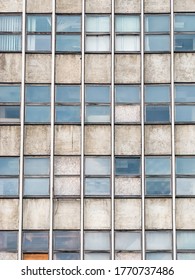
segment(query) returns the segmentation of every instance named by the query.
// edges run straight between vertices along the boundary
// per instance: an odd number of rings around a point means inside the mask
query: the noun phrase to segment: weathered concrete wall
[[[170,11],[170,0],[160,0],[162,1],[156,0],[145,0],[144,3],[145,4],[144,7],[146,9],[144,9],[146,13],[169,13]]]
[[[195,199],[193,198],[177,198],[176,201],[176,228],[179,229],[194,229],[195,227],[195,214],[194,216],[195,210]]]
[[[18,257],[17,253],[4,252],[0,252],[0,260],[17,260],[18,258]]]
[[[54,200],[54,229],[74,229],[72,230],[80,229],[80,201],[79,199],[73,200],[70,199],[66,200],[60,199],[58,200]]]
[[[29,83],[50,83],[51,81],[51,55],[49,54],[26,54],[26,82]]]
[[[108,199],[85,199],[84,202],[84,229],[110,229],[111,227],[111,201]]]
[[[115,260],[141,260],[142,258],[141,253],[130,253],[126,252],[128,253],[124,252],[126,253],[122,252],[124,253],[118,252],[120,253],[115,253]]]
[[[133,123],[140,122],[140,106],[138,105],[116,105],[115,108],[115,122],[121,123],[125,122],[129,123],[127,122]]]
[[[8,12],[22,12],[22,6],[23,0],[0,0],[0,9],[1,13]]]
[[[145,57],[145,82],[148,83],[170,83],[170,54],[146,54]]]
[[[0,126],[0,156],[19,156],[20,152],[20,127],[18,126]]]
[[[129,55],[129,54],[124,55],[122,54],[119,54],[115,55],[115,83],[140,83],[140,55],[134,54]]]
[[[126,177],[128,178],[121,177],[123,178],[115,178],[115,195],[141,195],[141,179],[139,178],[132,178]]]
[[[80,153],[81,130],[81,127],[76,125],[56,125],[55,128],[55,154],[58,155],[79,155]]]
[[[81,13],[82,11],[82,0],[56,0],[56,12],[59,13]]]
[[[193,0],[184,1],[178,0],[174,0],[174,11],[177,12],[194,12],[195,10],[195,1]]]
[[[111,0],[86,0],[86,13],[111,13]]]
[[[50,203],[49,199],[24,199],[23,202],[23,228],[26,229],[49,229],[50,225],[49,223],[50,211]]]
[[[115,128],[115,154],[118,155],[139,155],[141,152],[141,127],[139,126],[123,125],[125,126],[116,125]]]
[[[94,54],[96,55],[90,54],[86,54],[85,57],[85,82],[88,83],[110,83],[111,81],[111,55],[109,54]]]
[[[141,8],[139,7],[141,7],[140,0],[115,0],[115,13],[139,13],[141,12]]]
[[[171,126],[169,125],[146,125],[145,128],[145,154],[148,155],[167,155],[171,154]]]
[[[103,155],[110,154],[111,152],[111,127],[108,125],[88,125],[90,126],[85,126],[85,154],[88,155]]]
[[[0,81],[3,82],[21,82],[22,74],[21,72],[22,66],[21,54],[7,53],[1,53],[0,56]]]
[[[30,155],[49,155],[50,153],[50,129],[51,129],[49,125],[34,125],[36,126],[30,125],[25,125],[24,138],[24,153]]]
[[[193,125],[176,125],[175,128],[175,144],[176,154],[179,155],[186,155],[195,154],[195,126]]]
[[[56,177],[54,180],[54,194],[57,195],[75,195],[79,196],[80,194],[80,179],[79,177],[69,176],[67,177]]]
[[[19,217],[19,200],[17,199],[0,199],[0,224],[1,230],[16,230],[18,229]]]
[[[175,56],[175,82],[194,82],[195,64],[195,54],[193,53],[176,53]]]
[[[56,156],[54,159],[54,169],[55,175],[79,175],[80,173],[80,157],[74,156]]]
[[[146,229],[171,229],[172,227],[172,203],[171,199],[168,198],[164,199],[156,199],[158,198],[150,199],[149,198],[145,200],[145,221]]]
[[[115,202],[115,229],[140,229],[141,227],[141,200],[139,199],[116,199]]]
[[[51,13],[52,11],[52,1],[50,0],[41,0],[43,1],[37,0],[28,0],[27,3],[27,13]]]

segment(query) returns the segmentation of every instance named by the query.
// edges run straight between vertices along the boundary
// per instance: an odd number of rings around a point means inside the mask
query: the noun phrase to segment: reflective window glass
[[[93,35],[95,36],[89,35],[91,36],[86,36],[86,46],[85,50],[90,52],[97,51],[109,51],[110,49],[110,36],[104,35],[103,36],[97,35],[99,36]]]
[[[110,101],[110,86],[101,86],[89,85],[91,86],[86,86],[85,91],[85,100],[86,102],[97,103],[109,103]]]
[[[99,123],[104,122],[110,122],[110,106],[103,105],[93,106],[91,105],[89,106],[90,105],[86,106],[85,117],[85,121],[88,122],[95,122]]]
[[[175,88],[175,102],[195,102],[195,85],[176,85]]]
[[[140,88],[139,86],[117,85],[115,87],[115,101],[118,103],[139,103],[140,101]]]
[[[116,15],[115,18],[115,31],[118,32],[139,32],[140,30],[140,18],[139,16],[129,15]]]
[[[81,36],[79,35],[56,35],[56,51],[61,52],[77,52],[81,51]]]
[[[47,251],[49,246],[49,236],[48,232],[44,232],[38,231],[40,232],[31,231],[33,232],[23,232],[23,247],[22,245],[23,251],[36,252]]]
[[[19,158],[17,157],[0,157],[0,175],[19,175]]]
[[[50,86],[40,85],[42,86],[27,85],[26,88],[25,97],[25,101],[31,103],[41,103],[50,102]]]
[[[191,196],[195,195],[195,178],[176,178],[176,194],[179,195]]]
[[[20,117],[20,106],[0,106],[0,121],[3,122],[3,121],[8,122],[15,122],[19,121]]]
[[[44,35],[40,34],[38,35],[27,35],[27,47],[28,51],[50,51],[51,49],[51,36],[49,35]]]
[[[172,253],[160,252],[157,252],[153,253],[146,253],[146,260],[172,260]]]
[[[145,169],[146,175],[170,175],[171,173],[171,159],[166,157],[146,157],[145,160]]]
[[[56,122],[80,122],[80,106],[56,106]]]
[[[80,260],[80,255],[79,253],[67,252],[57,252],[59,253],[55,253],[54,256],[54,260]]]
[[[176,105],[175,108],[175,121],[178,122],[194,122],[195,120],[195,106],[193,105]]]
[[[86,32],[110,32],[110,16],[105,16],[103,15],[99,16],[87,15],[86,18]]]
[[[131,250],[141,250],[141,233],[137,232],[115,232],[115,250],[124,250],[122,251]]]
[[[195,260],[195,253],[177,253],[177,260]]]
[[[110,253],[85,253],[84,255],[84,259],[87,260],[110,260]]]
[[[13,252],[17,250],[18,244],[18,233],[14,231],[0,231],[0,251]]]
[[[86,178],[85,181],[85,195],[110,195],[110,179],[108,178]]]
[[[145,102],[150,102],[154,103],[163,102],[170,102],[170,86],[166,86],[162,85],[164,86],[145,86]]]
[[[0,51],[5,52],[11,51],[9,52],[13,51],[14,52],[21,51],[21,35],[17,35],[3,34],[4,35],[0,35]]]
[[[140,158],[116,158],[115,161],[115,171],[116,175],[140,175],[140,163]]]
[[[25,122],[28,123],[32,122],[41,123],[46,123],[50,122],[50,106],[25,106]]]
[[[30,32],[51,32],[51,16],[47,15],[28,15],[27,18],[27,31]]]
[[[24,181],[24,195],[29,196],[40,196],[49,195],[49,178],[25,178]]]
[[[5,15],[1,14],[0,17],[0,32],[21,32],[21,16],[17,15]]]
[[[148,32],[169,32],[170,30],[170,17],[167,15],[147,15],[149,16],[145,16],[145,31]]]
[[[159,105],[157,106],[153,106],[147,105],[146,108],[146,113],[145,111],[146,117],[146,122],[169,122],[170,120],[170,108],[167,104],[167,106],[163,105],[164,106]]]
[[[128,35],[124,34],[126,35],[117,35],[115,38],[115,51],[121,52],[119,51],[128,52],[135,52],[140,51],[140,36],[132,35]]]
[[[19,180],[16,178],[0,178],[0,196],[14,196],[18,195],[18,188]]]
[[[79,250],[80,248],[80,232],[78,231],[54,231],[53,239],[54,241],[54,250],[61,250],[59,251],[66,250]]]
[[[85,232],[84,235],[84,246],[85,250],[110,250],[110,233],[108,232]]]
[[[174,48],[175,46],[175,51],[185,52],[186,51],[194,51],[195,49],[195,34],[180,34],[176,35],[175,33],[174,41],[175,39],[174,44],[175,44]]]
[[[195,250],[195,231],[177,231],[177,249],[180,250]]]
[[[85,160],[85,174],[88,175],[110,175],[110,158],[94,157],[87,157]]]
[[[146,250],[171,250],[172,248],[172,233],[170,232],[162,232],[158,231],[154,232],[150,231],[152,232],[146,232]]]
[[[191,158],[185,157],[177,157],[176,160],[176,174],[181,175],[195,175],[195,157],[189,157]]]
[[[81,16],[69,15],[57,15],[57,32],[81,32]]]
[[[50,166],[49,165],[49,158],[25,158],[24,161],[24,174],[27,175],[49,175]]]
[[[20,102],[20,88],[19,84],[17,87],[17,85],[13,86],[5,85],[0,85],[0,102]]]
[[[171,180],[168,178],[147,178],[146,181],[146,195],[152,195],[156,196],[161,195],[170,195],[171,193]]]
[[[75,102],[80,102],[80,86],[65,86],[60,85],[56,86],[56,96],[55,101],[58,102],[72,103]]]
[[[185,15],[179,14],[181,15],[177,14],[179,15],[175,15],[175,21],[174,25],[175,31],[195,31],[195,15],[187,15],[183,14]]]
[[[170,36],[168,35],[146,35],[145,38],[145,51],[155,52],[159,51],[161,52],[170,51]]]

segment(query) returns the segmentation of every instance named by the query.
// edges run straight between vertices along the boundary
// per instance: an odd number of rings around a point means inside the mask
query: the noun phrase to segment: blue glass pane
[[[14,196],[18,195],[18,188],[19,180],[16,178],[0,178],[0,195],[5,196]]]
[[[177,157],[176,160],[176,174],[181,175],[195,175],[195,157]]]
[[[195,253],[177,253],[177,260],[195,260]]]
[[[24,161],[24,174],[27,175],[49,175],[50,166],[49,165],[49,159],[47,158],[25,158]]]
[[[115,101],[118,103],[139,103],[140,101],[140,87],[138,86],[130,86],[126,85],[122,86],[118,85],[116,86],[115,87]]]
[[[1,85],[0,88],[0,102],[20,102],[20,86],[5,86]]]
[[[56,86],[56,96],[55,101],[58,102],[63,102],[68,103],[68,102],[72,103],[73,102],[80,102],[80,86],[64,86],[58,85],[60,86]]]
[[[27,18],[27,31],[30,32],[51,32],[51,16],[47,15],[28,15]]]
[[[169,122],[170,120],[170,115],[169,111],[170,107],[168,106],[146,106],[146,122]]]
[[[110,158],[92,157],[90,157],[85,159],[85,174],[88,175],[110,175]]]
[[[80,122],[80,106],[56,106],[56,122]]]
[[[110,195],[110,179],[108,178],[86,178],[85,181],[85,195]]]
[[[49,35],[27,35],[27,50],[30,51],[50,51],[51,49],[51,36]]]
[[[145,86],[145,102],[150,102],[154,103],[163,102],[170,102],[170,86]]]
[[[57,32],[80,32],[81,30],[81,17],[79,16],[70,16],[68,15],[64,16],[58,15],[57,18]]]
[[[86,86],[85,93],[85,100],[86,102],[103,103],[109,103],[110,101],[110,86]]]
[[[103,252],[99,253],[98,252],[92,253],[94,252],[90,253],[92,252],[88,253],[85,253],[84,256],[84,260],[110,260],[110,253],[101,253]]]
[[[14,15],[2,15],[1,13],[0,18],[0,32],[21,32],[21,16],[17,15],[16,16]]]
[[[11,35],[5,34],[7,35],[0,35],[0,51],[21,51],[21,35]]]
[[[191,196],[195,195],[195,178],[177,178],[176,181],[176,194],[179,195]]]
[[[86,106],[86,110],[85,121],[88,122],[95,122],[99,123],[104,122],[110,122],[110,106],[95,106],[89,105],[91,106]]]
[[[19,158],[15,157],[0,157],[0,175],[19,175]]]
[[[171,160],[170,158],[154,157],[147,157],[145,160],[145,165],[146,165],[145,169],[146,171],[146,175],[170,175],[171,173]]]
[[[176,85],[175,88],[175,102],[195,102],[195,85]]]
[[[26,102],[37,103],[51,102],[50,101],[50,86],[38,86],[28,85],[27,87],[26,85],[25,100]]]
[[[169,32],[170,30],[170,16],[166,15],[148,15],[150,16],[145,16],[145,31],[148,32]]]
[[[140,17],[136,15],[137,16],[131,15],[116,15],[115,18],[115,31],[118,32],[139,32],[140,30]]]
[[[170,51],[170,36],[168,35],[146,35],[145,38],[145,51],[155,52],[159,52]]]
[[[175,31],[195,31],[195,15],[175,15],[175,24],[174,22]]]
[[[36,232],[33,231],[29,232],[24,232],[23,235],[23,247],[22,245],[23,251],[28,252],[37,252],[48,251],[49,243],[49,237],[48,232]]]
[[[54,231],[53,235],[54,243],[54,250],[61,250],[59,251],[66,250],[79,250],[80,248],[80,232],[78,231]]]
[[[188,51],[194,51],[195,49],[195,35],[193,34],[186,35],[182,34],[178,35],[175,35],[175,51],[182,51],[180,52],[185,51],[183,52]]]
[[[180,250],[195,250],[195,231],[178,231],[177,234],[177,249]]]
[[[33,196],[35,196],[49,195],[49,179],[47,178],[27,178],[29,179],[24,179],[24,195]]]
[[[2,251],[13,252],[17,250],[18,244],[18,233],[14,231],[0,231],[0,251]]]
[[[146,195],[152,195],[156,196],[163,195],[170,195],[171,193],[171,180],[168,178],[147,178],[146,181]]]
[[[141,250],[141,233],[139,232],[130,232],[126,231],[128,232],[115,232],[115,250],[125,251],[136,250]]]
[[[110,232],[104,232],[98,231],[100,232],[85,232],[84,237],[84,244],[85,250],[92,250],[97,251],[106,250],[110,250]]]
[[[115,161],[115,174],[118,175],[140,175],[140,158],[116,158]]]
[[[86,18],[86,22],[85,20],[86,26],[86,32],[96,32],[94,33],[103,32],[110,32],[110,16],[104,15],[97,15],[99,16],[93,15],[87,15]]]
[[[56,38],[56,51],[67,52],[77,52],[81,51],[81,36],[79,35],[57,35]]]
[[[2,121],[6,120],[4,121],[14,122],[19,120],[20,118],[20,106],[0,106],[0,120]]]
[[[172,253],[158,252],[154,253],[146,253],[146,260],[172,260]]]
[[[61,252],[59,253],[55,253],[54,255],[54,259],[57,260],[80,260],[80,255],[79,253],[65,252],[67,253]]]
[[[185,105],[178,105],[176,106],[175,107],[175,121],[178,122],[194,122],[195,120],[195,106],[193,105],[189,105],[183,106]]]
[[[28,123],[41,123],[50,122],[50,106],[26,106],[25,109],[25,122]]]

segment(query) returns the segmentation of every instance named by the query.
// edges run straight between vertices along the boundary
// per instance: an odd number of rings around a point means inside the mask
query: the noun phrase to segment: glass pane
[[[24,161],[24,174],[27,175],[49,175],[50,166],[49,165],[49,158],[25,158]]]
[[[89,105],[91,106],[86,106],[86,112],[85,121],[88,122],[95,122],[99,123],[104,122],[110,122],[110,106],[95,106]]]
[[[175,51],[194,51],[195,49],[195,35],[193,34],[184,35],[186,34],[181,34],[179,35],[175,35]]]
[[[171,193],[171,180],[168,178],[147,178],[146,181],[146,195],[152,195],[156,196],[161,195],[170,195]]]
[[[29,122],[28,123],[32,122],[41,123],[50,122],[50,106],[25,106],[25,122]]]
[[[13,231],[0,231],[0,251],[6,251],[11,252],[11,251],[13,252],[17,250],[18,237],[18,233]]]
[[[26,102],[35,103],[39,103],[50,102],[50,86],[40,86],[28,85],[27,87],[26,85],[25,100]]]
[[[7,35],[0,35],[0,51],[21,51],[21,35],[11,35],[5,34]]]
[[[98,86],[92,85],[94,86],[86,86],[85,91],[85,100],[86,102],[97,103],[109,103],[110,101],[110,86]]]
[[[85,159],[85,174],[88,175],[110,175],[110,158],[92,157],[90,157]]]
[[[5,196],[14,196],[18,195],[18,188],[19,180],[16,178],[0,178],[0,195]]]
[[[178,122],[194,122],[195,120],[195,106],[193,105],[179,105],[175,106],[175,121]]]
[[[147,157],[145,160],[146,168],[145,166],[146,171],[146,175],[170,175],[171,173],[171,159],[169,158],[165,158],[159,157],[151,158]]]
[[[139,32],[140,30],[140,17],[138,16],[120,15],[116,15],[115,18],[115,31],[118,32]]]
[[[175,31],[195,31],[195,15],[175,15],[175,24],[174,22]]]
[[[23,235],[23,251],[37,252],[46,251],[48,250],[49,237],[48,232],[24,232]]]
[[[159,252],[155,253],[146,253],[146,260],[172,260],[172,253],[168,253]]]
[[[86,32],[110,32],[110,16],[91,16],[87,15],[86,18]]]
[[[195,157],[188,158],[182,157],[177,157],[176,160],[176,174],[185,175],[195,175]]]
[[[79,250],[80,248],[80,232],[78,231],[54,231],[54,237],[53,235],[54,241],[54,250],[61,250],[59,251],[66,250]]]
[[[110,253],[85,253],[84,255],[84,259],[87,260],[110,260]]]
[[[178,231],[177,234],[177,249],[180,250],[195,250],[195,231]]]
[[[86,47],[85,45],[86,51],[93,51],[109,51],[110,49],[110,37],[109,35],[107,36],[86,36]]]
[[[85,250],[110,250],[110,233],[108,232],[85,232],[84,235],[84,246]]]
[[[80,106],[56,106],[56,122],[80,122]]]
[[[27,31],[30,32],[51,32],[51,16],[47,15],[28,15],[27,18]]]
[[[73,16],[65,15],[67,16],[58,15],[57,18],[57,32],[81,32],[81,17],[79,16]]]
[[[176,194],[179,195],[195,195],[195,178],[177,178],[176,181]]]
[[[126,52],[135,51],[140,51],[140,36],[121,35],[117,35],[115,39],[115,51],[122,51]]]
[[[138,86],[130,86],[126,85],[122,86],[118,85],[116,86],[115,87],[115,101],[118,103],[139,103],[140,101],[140,87]]]
[[[72,102],[80,102],[80,86],[63,86],[59,85],[57,86],[56,87],[56,96],[55,101],[58,102],[67,102],[65,103]]]
[[[0,88],[0,102],[20,102],[20,86],[15,86],[1,85]]]
[[[151,51],[149,52],[157,51],[162,52],[166,51],[170,51],[170,36],[168,35],[146,35],[145,38],[145,51]]]
[[[171,250],[172,248],[172,233],[170,232],[146,232],[146,250]]]
[[[145,102],[154,102],[152,103],[161,102],[170,102],[170,86],[145,86]]]
[[[13,122],[19,121],[20,117],[20,106],[0,106],[0,121]]]
[[[27,50],[30,51],[50,51],[51,49],[51,36],[49,35],[27,35]]]
[[[44,254],[37,253],[39,254],[35,253],[26,253],[28,254],[23,254],[23,260],[48,260],[49,258],[48,254],[42,253]]]
[[[170,17],[167,15],[152,15],[148,16],[145,16],[145,31],[148,32],[169,32],[170,30]]]
[[[19,158],[15,157],[0,157],[0,175],[19,175]]]
[[[116,175],[140,175],[140,158],[116,158],[115,161],[115,171]]]
[[[27,178],[29,179],[24,179],[24,195],[32,196],[36,196],[49,195],[49,179],[47,178]]]
[[[86,178],[85,181],[85,195],[110,195],[110,179],[108,178]]]
[[[115,232],[115,250],[141,250],[141,233],[135,232]]]
[[[56,35],[56,51],[67,52],[77,52],[81,51],[81,36],[79,35]]]
[[[7,15],[0,15],[0,32],[21,32],[21,16]]]
[[[177,256],[177,260],[195,260],[195,253],[178,253]]]
[[[170,111],[169,113],[170,107],[168,106],[148,106],[147,104],[146,109],[146,122],[169,122],[170,120]]]
[[[195,85],[176,85],[175,88],[175,102],[195,102]]]
[[[80,260],[80,255],[79,253],[65,252],[67,253],[61,252],[59,253],[55,253],[54,256],[54,260]]]

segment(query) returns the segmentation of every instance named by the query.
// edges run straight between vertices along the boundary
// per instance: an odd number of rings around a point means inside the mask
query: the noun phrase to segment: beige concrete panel
[[[174,11],[177,12],[194,12],[195,10],[195,0],[188,0],[184,1],[178,0],[174,0]]]
[[[79,175],[80,173],[80,157],[76,156],[55,156],[54,161],[54,171],[55,175]]]
[[[140,178],[120,177],[116,177],[115,180],[115,195],[141,195],[141,180]]]
[[[0,126],[0,156],[19,156],[20,152],[20,126]]]
[[[115,154],[118,155],[139,155],[141,152],[141,128],[140,126],[124,125],[116,125],[115,128]]]
[[[140,83],[140,66],[140,55],[134,54],[118,54],[116,55],[115,56],[115,83]]]
[[[146,54],[145,57],[145,82],[148,83],[170,83],[170,54]]]
[[[79,177],[69,176],[67,177],[55,177],[54,182],[54,195],[58,196],[63,195],[67,196],[70,195],[70,196],[74,195],[79,196],[80,194],[80,179]]]
[[[51,81],[51,55],[49,54],[26,54],[26,82],[29,83],[50,83]]]
[[[22,74],[22,70],[21,72],[22,66],[22,62],[21,58],[22,58],[21,54],[11,53],[1,53],[0,56],[0,81],[3,82],[21,82]]]
[[[141,260],[142,258],[141,253],[134,253],[122,252],[118,252],[120,253],[115,253],[115,260]]]
[[[50,225],[49,223],[50,213],[50,203],[49,199],[23,199],[23,228],[26,229],[49,229]]]
[[[17,260],[18,258],[18,257],[17,253],[5,252],[0,252],[0,260]]]
[[[87,229],[110,229],[111,227],[111,201],[108,199],[85,199],[84,202],[84,228]]]
[[[27,0],[27,13],[51,13],[52,11],[52,0]]]
[[[59,13],[81,13],[82,11],[82,0],[56,0],[56,12]]]
[[[156,198],[152,199],[145,199],[145,221],[146,229],[171,229],[172,227],[172,203],[171,199],[167,198],[165,199],[163,198],[159,199]]]
[[[170,11],[170,0],[145,0],[144,3],[144,7],[145,13],[169,13]]]
[[[19,220],[19,200],[17,199],[0,199],[0,226],[1,230],[17,230],[19,225],[18,226]]]
[[[175,56],[175,82],[194,82],[195,80],[194,76],[195,70],[195,54],[193,53],[176,53]]]
[[[115,13],[140,13],[141,11],[141,6],[140,2],[142,1],[138,0],[115,0]]]
[[[80,200],[78,199],[70,199],[64,200],[60,199],[58,200],[54,200],[54,229],[74,229],[72,230],[80,229]]]
[[[85,154],[88,155],[106,155],[111,153],[111,127],[108,125],[88,125],[90,126],[85,126]]]
[[[50,153],[50,129],[51,129],[49,125],[25,125],[24,138],[24,154],[27,155],[49,155]]]
[[[145,125],[145,154],[148,155],[167,155],[171,154],[171,126],[169,125]]]
[[[0,9],[1,13],[8,12],[22,12],[22,8],[23,0],[0,0]]]
[[[193,198],[177,198],[176,201],[176,228],[179,229],[194,229],[195,227],[195,214],[194,216],[195,210],[195,199]]]
[[[86,13],[111,13],[111,0],[86,0]]]
[[[186,155],[195,154],[195,126],[193,125],[176,125],[175,128],[175,143],[176,154],[179,155]]]
[[[111,81],[111,55],[109,54],[86,54],[85,57],[85,82],[88,83],[110,83]]]
[[[140,229],[141,227],[141,200],[139,199],[115,199],[115,229]]]
[[[56,125],[55,128],[55,154],[58,155],[79,155],[80,153],[81,132],[81,127],[76,125]]]
[[[118,123],[122,123],[126,122],[135,123],[140,122],[140,106],[138,105],[116,105],[115,108],[115,122]]]
[[[56,55],[56,82],[59,83],[80,83],[81,81],[81,56],[77,54],[71,54],[67,55]]]

